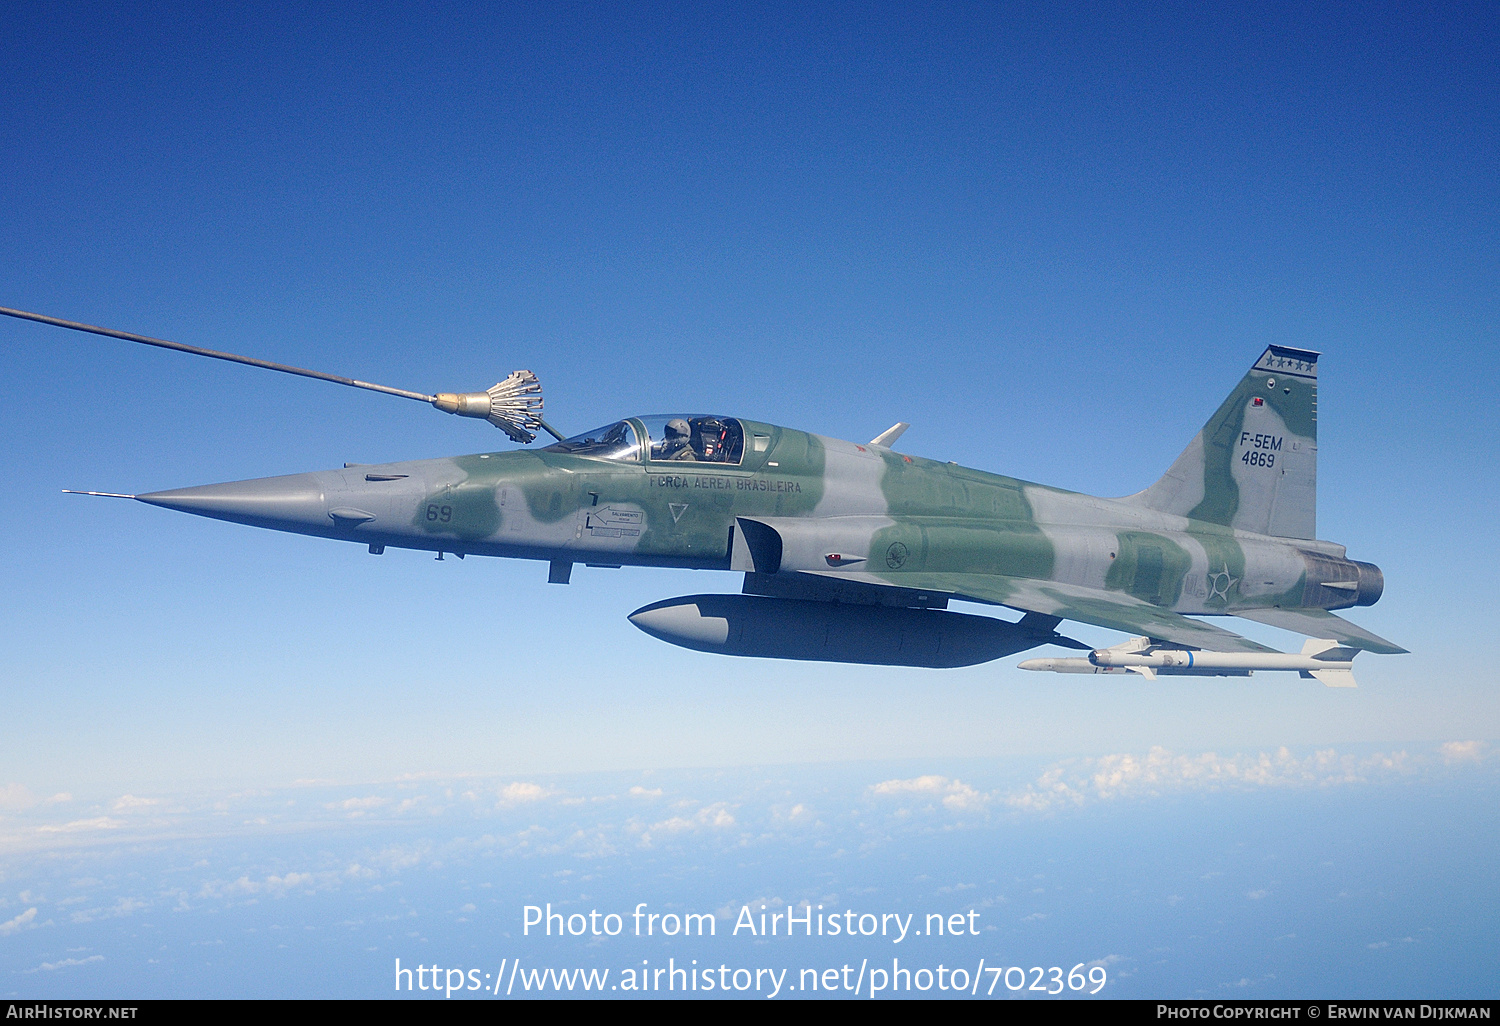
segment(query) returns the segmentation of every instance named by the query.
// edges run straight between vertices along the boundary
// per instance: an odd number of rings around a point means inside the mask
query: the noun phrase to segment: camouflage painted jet
[[[1378,566],[1347,559],[1344,546],[1315,539],[1317,353],[1270,345],[1160,481],[1124,499],[1099,498],[897,452],[902,423],[862,445],[723,414],[633,416],[567,439],[541,420],[540,389],[530,372],[518,372],[486,393],[425,395],[16,311],[1,313],[420,399],[450,413],[489,419],[519,441],[532,441],[539,427],[559,439],[546,447],[340,469],[119,497],[222,520],[360,544],[376,555],[391,547],[539,560],[549,564],[549,582],[567,584],[573,565],[675,567],[744,573],[742,593],[676,597],[638,609],[629,618],[647,634],[690,649],[725,654],[928,667],[966,666],[1047,644],[1088,649],[1055,631],[1064,619],[1136,634],[1134,640],[1075,658],[1028,659],[1025,669],[1096,673],[1246,675],[1258,669],[1294,670],[1332,686],[1351,686],[1354,654],[1405,651],[1331,612],[1378,601],[1384,585]],[[1277,652],[1197,616],[1236,616],[1308,636],[1301,653]],[[952,599],[1006,607],[1024,614],[1016,621],[949,611]]]

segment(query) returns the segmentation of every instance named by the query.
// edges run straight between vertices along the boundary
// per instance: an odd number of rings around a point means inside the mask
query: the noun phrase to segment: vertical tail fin
[[[1160,480],[1125,501],[1153,509],[1261,534],[1308,539],[1316,537],[1316,476],[1317,352],[1271,345]]]

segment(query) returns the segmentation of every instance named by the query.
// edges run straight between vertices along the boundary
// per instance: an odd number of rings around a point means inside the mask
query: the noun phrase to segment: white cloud
[[[102,816],[88,819],[76,820],[60,825],[44,825],[37,828],[39,833],[67,833],[100,830],[109,830],[118,828],[122,825],[122,821]]]
[[[378,796],[370,796],[359,798],[349,798],[341,801],[326,803],[324,807],[336,811],[341,810],[347,812],[352,816],[359,816],[373,809],[387,804],[389,799]]]
[[[652,831],[673,833],[701,828],[723,828],[735,825],[735,818],[728,811],[726,803],[716,803],[700,810],[692,817],[675,816],[653,824],[648,829]]]
[[[672,817],[672,818],[652,824],[649,831],[656,832],[674,833],[692,829],[694,825],[692,820],[682,817]]]
[[[1047,811],[1113,799],[1148,797],[1177,792],[1335,786],[1370,782],[1374,778],[1420,771],[1426,761],[1402,751],[1364,756],[1342,755],[1329,748],[1299,758],[1284,747],[1271,752],[1224,756],[1211,752],[1192,755],[1177,754],[1157,745],[1144,754],[1118,753],[1054,764],[1028,785],[1005,792],[982,792],[957,779],[935,774],[883,781],[870,788],[870,795],[885,798],[925,798],[953,811],[978,810],[994,802],[1019,811]],[[1483,741],[1445,743],[1439,752],[1447,763],[1478,761],[1485,754]]]
[[[950,782],[948,778],[936,775],[927,775],[914,778],[888,780],[875,785],[871,789],[875,794],[886,795],[909,793],[934,793],[943,791]]]
[[[274,892],[282,892],[296,888],[309,888],[315,883],[315,876],[310,873],[289,872],[283,876],[270,875],[266,878],[263,889]]]
[[[432,858],[433,852],[430,842],[424,842],[412,847],[392,845],[370,855],[368,860],[375,863],[387,871],[398,871],[416,866]]]
[[[735,818],[727,811],[727,803],[720,802],[707,806],[699,812],[695,818],[703,825],[718,828],[734,826],[736,822]]]
[[[5,809],[18,811],[26,809],[36,804],[37,800],[25,785],[17,783],[11,783],[0,787],[0,809]]]
[[[49,962],[43,963],[36,967],[24,972],[31,973],[39,971],[53,971],[63,968],[84,965],[105,960],[103,955],[92,955],[83,959],[68,958],[55,962]]]
[[[71,921],[78,924],[93,922],[97,920],[127,916],[135,912],[149,907],[149,903],[132,897],[126,896],[116,901],[114,905],[107,907],[98,907],[74,912],[71,917]]]
[[[36,918],[38,912],[37,908],[32,907],[0,925],[0,935],[7,935],[18,931],[32,924]]]
[[[283,875],[269,875],[262,879],[252,879],[246,874],[231,882],[215,881],[204,884],[199,893],[200,898],[232,897],[239,895],[267,895],[281,897],[294,890],[306,892],[316,890],[320,885],[337,886],[340,874],[332,872],[315,873],[305,872],[289,872]]]
[[[160,804],[160,799],[142,798],[136,797],[130,794],[125,794],[113,803],[112,809],[117,812],[153,806]]]
[[[541,800],[552,795],[556,792],[535,783],[518,781],[509,784],[500,789],[499,794],[501,803],[507,805],[533,802]]]
[[[719,802],[705,806],[692,815],[677,815],[642,828],[637,823],[632,827],[639,832],[638,843],[643,847],[651,847],[658,834],[677,834],[734,827],[738,822],[729,810],[729,803]]]
[[[633,797],[646,797],[650,798],[661,797],[664,791],[660,788],[648,789],[639,785],[635,785],[629,789],[628,794]]]
[[[889,780],[876,784],[870,789],[872,794],[884,797],[916,795],[940,800],[943,806],[954,811],[982,808],[989,800],[989,796],[958,780],[939,775],[925,775],[914,778]]]
[[[1486,745],[1483,741],[1470,740],[1468,741],[1452,741],[1441,744],[1439,752],[1445,763],[1471,762],[1478,762],[1484,757]]]
[[[1405,751],[1360,757],[1339,754],[1330,748],[1299,758],[1286,748],[1249,755],[1221,756],[1213,752],[1194,755],[1177,755],[1158,745],[1143,755],[1124,753],[1066,762],[1048,768],[1034,783],[1003,795],[1003,803],[1018,810],[1040,811],[1118,798],[1143,797],[1186,791],[1245,790],[1264,788],[1323,787],[1367,782],[1374,776],[1412,772],[1417,766]]]

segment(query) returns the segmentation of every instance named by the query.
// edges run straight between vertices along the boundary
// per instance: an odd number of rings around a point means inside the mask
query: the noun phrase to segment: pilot
[[[665,439],[658,459],[677,461],[697,461],[697,456],[690,444],[690,428],[687,421],[681,418],[674,418],[665,423]]]

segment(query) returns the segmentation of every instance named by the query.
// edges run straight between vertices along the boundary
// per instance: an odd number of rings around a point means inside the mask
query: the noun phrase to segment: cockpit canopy
[[[644,450],[651,461],[711,463],[723,465],[741,464],[744,450],[744,429],[737,419],[718,415],[696,414],[655,415],[619,421],[548,446],[543,450],[627,462],[640,462],[643,450],[641,432],[644,428]]]
[[[638,462],[640,458],[640,445],[636,431],[629,421],[621,421],[583,433],[545,447],[545,451],[631,462]]]

